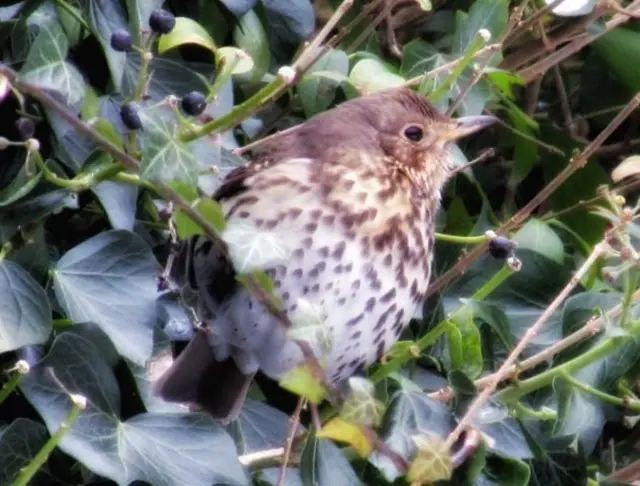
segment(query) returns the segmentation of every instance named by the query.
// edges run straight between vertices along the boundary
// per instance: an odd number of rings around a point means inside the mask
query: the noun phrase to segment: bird
[[[222,207],[227,225],[245,224],[275,236],[287,252],[285,260],[267,264],[262,270],[271,278],[283,312],[290,317],[305,306],[318,312],[330,343],[319,357],[326,377],[333,384],[343,384],[384,355],[394,345],[426,295],[434,252],[435,222],[442,191],[455,166],[450,149],[453,143],[494,123],[497,118],[487,115],[452,118],[438,111],[426,98],[408,87],[381,90],[344,101],[296,126],[270,136],[251,149],[250,162],[229,172],[212,196]],[[167,401],[181,403],[205,412],[226,424],[238,417],[256,372],[276,381],[304,359],[301,351],[281,322],[248,290],[237,281],[237,273],[227,252],[204,235],[198,235],[182,242],[174,263],[174,280],[195,297],[199,329],[154,386],[155,393]]]

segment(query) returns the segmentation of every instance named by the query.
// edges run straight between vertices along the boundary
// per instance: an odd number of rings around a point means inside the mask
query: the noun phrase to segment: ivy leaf
[[[195,186],[197,179],[198,162],[190,145],[179,140],[177,134],[177,124],[171,117],[166,115],[159,109],[151,110],[141,110],[140,114],[144,131],[142,147],[141,176],[148,179],[168,182],[176,180],[187,182]]]
[[[81,101],[84,95],[85,83],[81,74],[73,65],[66,61],[69,47],[67,38],[60,24],[56,22],[49,22],[41,25],[39,33],[32,45],[25,63],[22,67],[21,72],[24,80],[46,89],[52,90],[60,93],[67,104],[73,105]]]
[[[19,474],[22,468],[26,467],[33,458],[36,452],[42,448],[48,439],[47,430],[42,424],[29,419],[19,418],[9,424],[4,430],[0,430],[0,484],[11,484]],[[55,480],[48,473],[46,464],[29,483],[36,486],[46,484],[54,484]]]
[[[210,198],[202,198],[193,204],[194,209],[219,232],[223,231],[225,225],[224,214],[220,205],[214,200]],[[178,235],[183,241],[195,235],[199,235],[204,234],[204,230],[185,213],[182,209],[175,210],[174,217]]]
[[[176,486],[185,484],[208,486],[212,484],[249,485],[248,480],[238,461],[235,447],[229,435],[210,417],[193,413],[138,414],[123,422],[119,417],[122,398],[114,372],[90,338],[66,331],[56,338],[48,354],[21,382],[20,389],[32,405],[42,417],[50,434],[56,432],[72,407],[66,390],[87,397],[87,406],[65,433],[58,445],[65,452],[75,458],[90,470],[123,486],[137,480],[160,486]]]
[[[150,357],[152,349],[152,327],[156,319],[155,304],[157,289],[156,276],[159,269],[151,251],[138,235],[123,230],[113,230],[98,234],[68,251],[58,262],[53,272],[53,287],[58,300],[70,318],[77,322],[94,321],[110,337],[121,354],[136,363],[143,364]]]
[[[495,42],[504,32],[506,28],[509,14],[509,2],[506,0],[479,0],[472,3],[467,17],[463,24],[457,28],[453,42],[452,50],[454,55],[460,55],[469,47],[478,34],[481,29],[487,29],[491,34],[491,41]]]
[[[175,17],[176,22],[174,28],[167,34],[161,35],[158,42],[158,52],[162,54],[171,49],[187,44],[193,44],[198,45],[210,51],[215,55],[217,48],[214,41],[206,30],[197,22],[191,18],[183,17]]]
[[[306,116],[310,117],[328,108],[334,100],[337,89],[341,81],[335,78],[342,76],[345,80],[348,74],[349,68],[349,61],[346,52],[334,49],[329,49],[326,53],[315,62],[305,73],[303,77],[296,87]],[[331,73],[330,78],[322,73]]]
[[[367,434],[364,426],[344,419],[340,417],[335,417],[323,426],[321,430],[317,433],[317,437],[331,439],[349,444],[352,447],[359,453],[361,457],[367,457],[374,449],[370,434]]]
[[[397,74],[391,72],[389,68],[379,60],[370,58],[366,58],[357,62],[351,71],[348,78],[350,83],[363,93],[369,93],[385,89],[404,85],[405,79]]]
[[[433,483],[442,480],[446,480],[450,479],[452,471],[452,462],[449,448],[443,439],[436,436],[419,435],[412,438],[417,448],[417,453],[415,457],[411,462],[407,474],[407,479],[411,484],[420,483],[418,484]]]
[[[411,462],[416,450],[416,446],[412,436],[424,434],[431,434],[442,437],[446,436],[452,429],[453,417],[451,410],[443,404],[431,399],[421,392],[400,390],[394,394],[387,409],[381,429],[380,438],[392,449],[406,460]],[[388,481],[392,481],[399,477],[403,474],[387,456],[375,450],[371,455],[369,459],[372,464],[377,467]]]
[[[333,346],[331,329],[326,325],[326,312],[322,306],[312,304],[308,300],[300,298],[294,311],[289,313],[289,318],[292,323],[292,327],[286,331],[287,336],[293,339],[307,341],[312,347],[316,356],[327,356],[330,352]]]
[[[229,247],[229,253],[236,271],[242,274],[257,270],[266,269],[279,264],[287,263],[288,248],[284,241],[273,232],[259,230],[249,222],[237,218],[228,221],[222,237]]]
[[[338,448],[330,440],[318,437],[312,433],[308,437],[304,445],[300,461],[300,470],[303,484],[310,485],[326,485],[324,484],[344,485],[361,484],[351,466]]]
[[[126,15],[119,2],[114,2],[110,0],[88,0],[81,2],[85,19],[92,28],[99,41],[102,46],[111,74],[112,81],[116,90],[120,90],[126,59],[126,53],[114,50],[110,45],[110,41],[112,33],[121,29],[127,29]]]
[[[30,345],[45,343],[52,331],[51,310],[47,296],[43,288],[23,269],[13,261],[3,260],[0,264],[0,354]]]
[[[535,218],[531,218],[527,222],[516,234],[513,239],[517,243],[519,248],[532,250],[560,264],[564,262],[565,255],[564,246],[559,236],[547,223]]]

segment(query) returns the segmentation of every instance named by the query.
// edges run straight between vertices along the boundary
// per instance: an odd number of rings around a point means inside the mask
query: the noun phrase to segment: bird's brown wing
[[[174,346],[174,353],[177,357],[170,368],[154,385],[154,392],[168,401],[190,404],[224,422],[228,422],[236,418],[246,397],[253,375],[246,375],[242,373],[232,358],[221,361],[216,361],[205,330],[196,330],[196,334],[184,349],[178,344]],[[172,277],[181,287],[188,285],[194,292],[206,292],[207,298],[219,303],[226,299],[235,292],[238,284],[235,278],[236,273],[231,262],[226,256],[214,243],[202,236],[196,236],[182,243],[172,269]],[[275,164],[265,159],[259,159],[230,172],[213,196],[217,201],[221,201],[234,198],[249,189],[245,184],[246,178]]]

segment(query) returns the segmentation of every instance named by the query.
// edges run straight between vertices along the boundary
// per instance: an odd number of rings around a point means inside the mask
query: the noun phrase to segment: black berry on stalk
[[[110,44],[113,49],[119,52],[124,52],[130,50],[132,46],[132,39],[130,34],[127,30],[123,29],[119,29],[112,34],[110,40]]]
[[[516,247],[516,243],[506,237],[498,235],[493,238],[490,241],[488,250],[492,257],[503,260],[513,255]]]
[[[138,109],[136,105],[132,103],[126,103],[121,106],[120,112],[121,118],[124,124],[128,129],[133,130],[137,130],[142,128],[142,123],[140,117],[138,113]]]
[[[26,140],[32,138],[35,132],[35,126],[33,122],[30,118],[24,117],[20,117],[15,123],[16,128],[22,140]]]
[[[180,104],[182,111],[186,114],[190,116],[196,116],[201,114],[205,109],[207,104],[205,95],[199,91],[192,91],[181,98]]]
[[[153,11],[149,19],[149,25],[152,31],[159,34],[167,34],[171,32],[175,26],[176,22],[175,16],[171,13],[162,9],[158,9]]]

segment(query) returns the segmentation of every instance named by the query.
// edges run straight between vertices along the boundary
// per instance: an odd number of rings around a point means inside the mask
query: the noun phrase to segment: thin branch
[[[618,26],[628,21],[630,18],[629,14],[635,13],[640,7],[640,0],[636,0],[626,7],[626,13],[619,13],[615,15],[605,24],[605,28],[596,33],[583,35],[538,62],[519,71],[518,75],[522,77],[525,83],[528,83],[547,72],[551,67],[563,61]]]
[[[614,318],[620,315],[622,311],[622,304],[618,304],[605,312],[602,316],[589,319],[585,325],[578,330],[562,339],[540,352],[516,364],[511,365],[504,375],[501,381],[505,381],[513,378],[524,371],[528,370],[551,359],[558,354],[583,340],[593,336],[603,329],[606,321]],[[448,401],[453,395],[453,389],[450,387],[445,387],[430,394],[429,397],[440,401]],[[492,384],[496,378],[497,372],[474,381],[474,385],[481,390]],[[634,302],[640,301],[640,288],[633,295]]]
[[[531,341],[538,333],[557,308],[561,305],[591,267],[606,250],[606,243],[597,243],[589,257],[588,257],[565,286],[535,322],[527,331],[518,344],[493,376],[493,378],[474,400],[447,439],[447,443],[451,447],[466,428],[471,425],[477,413],[489,398],[500,382],[508,375],[510,367],[515,364],[518,357]]]

